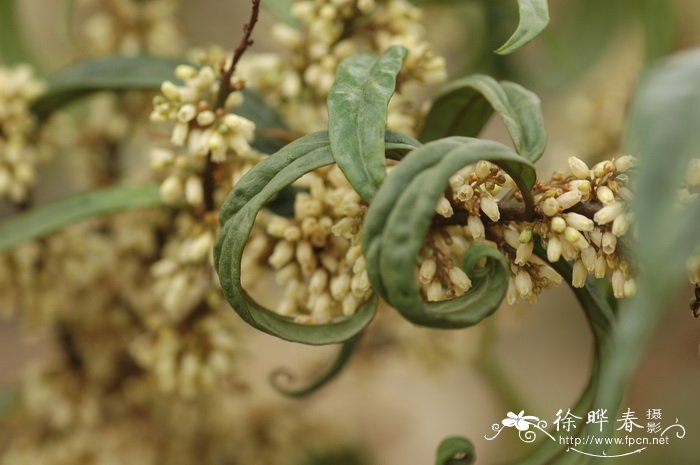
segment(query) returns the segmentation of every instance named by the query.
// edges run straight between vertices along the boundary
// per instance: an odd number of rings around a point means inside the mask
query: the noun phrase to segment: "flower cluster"
[[[299,179],[299,187],[307,188],[308,192],[296,195],[293,219],[272,215],[264,220],[266,231],[273,241],[271,252],[267,260],[270,266],[275,269],[277,282],[284,287],[284,297],[277,311],[283,315],[294,316],[299,321],[313,323],[325,323],[335,317],[352,315],[371,294],[370,285],[361,251],[359,233],[366,206],[349,184],[339,168],[335,166],[310,173]],[[255,246],[255,239],[249,242],[247,249]]]
[[[34,141],[32,134],[36,127],[35,118],[30,111],[31,102],[40,95],[44,87],[43,83],[33,76],[33,71],[29,66],[21,65],[14,68],[6,68],[0,67],[0,198],[5,197],[16,203],[24,202],[36,179],[36,164],[41,160],[41,152]]]
[[[411,134],[415,133],[421,112],[419,103],[407,93],[406,87],[412,83],[431,84],[442,83],[446,77],[446,61],[434,52],[426,41],[421,10],[404,0],[300,0],[292,4],[292,13],[301,25],[299,29],[283,24],[276,24],[272,31],[274,37],[292,53],[288,62],[275,55],[249,55],[242,63],[241,74],[254,87],[260,90],[279,107],[295,130],[307,133],[326,127],[325,100],[334,81],[337,65],[353,53],[364,51],[382,52],[392,45],[403,45],[410,51],[399,79],[400,86],[389,107],[389,127]]]
[[[151,155],[151,167],[157,171],[166,171],[170,173],[163,182],[161,192],[165,203],[174,204],[184,198],[191,207],[201,207],[205,201],[202,182],[202,175],[208,163],[224,164],[231,155],[239,162],[256,161],[257,154],[250,145],[255,133],[255,123],[232,112],[243,102],[242,82],[232,77],[228,84],[233,91],[226,95],[223,102],[219,102],[221,93],[221,76],[230,65],[231,56],[226,60],[220,51],[214,50],[207,54],[200,54],[200,69],[185,64],[177,67],[175,76],[184,83],[179,86],[170,81],[164,82],[161,88],[162,94],[154,97],[151,121],[158,123],[174,123],[170,140],[174,149],[180,149],[177,154],[173,149],[155,148]]]
[[[181,50],[183,40],[174,17],[179,7],[178,2],[174,0],[81,0],[77,3],[78,11],[82,11],[85,17],[81,20],[80,37],[91,55],[104,55],[114,53],[136,55],[140,53],[175,54]]]

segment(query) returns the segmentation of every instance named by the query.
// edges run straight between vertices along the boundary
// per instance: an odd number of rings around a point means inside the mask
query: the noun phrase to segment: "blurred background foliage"
[[[411,345],[403,346],[376,332],[363,341],[367,348],[336,383],[304,402],[309,416],[332,418],[347,432],[348,444],[363,444],[326,456],[314,457],[310,464],[431,464],[435,446],[443,436],[458,433],[474,439],[481,463],[495,463],[520,455],[529,449],[516,441],[487,442],[481,439],[508,409],[519,408],[544,418],[553,418],[557,409],[570,407],[586,380],[592,342],[584,320],[571,292],[562,285],[533,306],[521,305],[500,311],[482,327],[449,333],[413,328],[397,319],[393,323],[414,334]],[[662,56],[700,44],[700,5],[694,0],[551,0],[551,24],[537,40],[515,55],[501,56],[493,53],[517,23],[517,4],[511,0],[414,0],[423,7],[430,41],[448,58],[451,79],[476,71],[521,83],[542,97],[550,141],[538,171],[543,174],[564,166],[566,158],[574,154],[591,162],[619,154],[630,101],[641,72]],[[691,464],[700,458],[696,443],[700,417],[696,414],[700,372],[698,365],[700,326],[687,309],[688,285],[678,295],[656,335],[623,404],[641,412],[659,407],[686,426],[689,437],[670,446],[653,448],[639,456],[616,461],[622,465]],[[72,30],[82,19],[69,13],[70,2],[36,0],[0,1],[0,58],[5,65],[30,60],[46,77],[79,59],[83,46]],[[224,0],[182,2],[181,25],[191,45],[221,44],[229,47],[236,41],[248,11],[248,2]],[[10,320],[0,326],[0,416],[12,411],[13,394],[22,372],[33,360],[56,356],[50,338],[24,335],[18,323]],[[323,360],[331,351],[293,346],[263,335],[249,335],[256,362],[253,376],[272,403],[277,400],[266,384],[267,373],[276,366],[309,366],[308,360]],[[255,51],[276,50],[276,44],[265,34],[275,18],[266,12],[256,33]],[[488,127],[488,137],[508,140],[498,121]],[[48,192],[65,189],[56,178],[41,187]],[[0,448],[13,435],[11,427],[0,429]]]

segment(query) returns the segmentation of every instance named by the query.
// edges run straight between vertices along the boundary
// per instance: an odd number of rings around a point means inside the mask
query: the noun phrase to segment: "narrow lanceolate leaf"
[[[449,136],[477,137],[495,111],[502,119],[515,147],[516,152],[531,162],[537,161],[544,152],[547,140],[540,100],[537,95],[517,84],[505,81],[499,82],[486,75],[473,75],[453,82],[445,86],[438,94],[427,117],[421,136],[421,141],[426,142]]]
[[[135,57],[112,56],[80,62],[64,70],[50,80],[48,90],[33,104],[32,109],[40,119],[44,119],[52,112],[78,99],[98,91],[145,90],[157,90],[165,80],[172,80],[178,61],[161,57],[143,55]]]
[[[287,340],[315,345],[338,343],[346,341],[357,335],[375,316],[378,298],[373,297],[360,308],[354,316],[322,325],[308,325],[297,323],[293,319],[282,316],[256,302],[242,287],[241,280],[243,251],[258,212],[277,194],[308,172],[333,163],[328,134],[324,131],[300,138],[264,160],[252,169],[240,180],[223,205],[220,217],[222,227],[218,237],[214,252],[215,265],[225,297],[242,319],[257,329]],[[405,142],[396,145],[390,141],[398,138],[393,133],[387,133],[386,150],[395,150],[405,146]]]
[[[328,97],[329,129],[330,140],[334,159],[356,191],[366,201],[370,201],[385,177],[385,161],[384,138],[387,119],[388,103],[395,90],[397,76],[401,69],[407,50],[399,46],[389,48],[381,57],[371,54],[359,54],[351,56],[342,62],[338,68],[337,77]]]
[[[67,225],[89,218],[119,211],[151,207],[162,205],[159,193],[159,187],[154,184],[135,186],[119,186],[77,195],[43,205],[4,220],[0,224],[0,251],[9,249],[25,241],[42,237],[51,233]]]
[[[474,325],[495,311],[507,293],[509,274],[507,262],[498,251],[485,245],[473,246],[466,255],[463,265],[473,284],[470,292],[453,300],[429,303],[423,301],[415,275],[416,260],[433,220],[435,206],[449,184],[449,178],[462,168],[481,160],[489,160],[499,165],[512,176],[522,193],[526,212],[531,212],[533,203],[531,193],[536,177],[533,165],[504,145],[494,142],[458,137],[452,137],[429,143],[411,152],[394,169],[377,193],[366,214],[362,232],[362,247],[367,263],[367,271],[373,288],[407,319],[418,325],[445,328],[459,328]],[[482,259],[486,259],[486,266],[480,266]]]
[[[506,43],[496,50],[496,53],[503,55],[510,54],[525,45],[536,37],[546,27],[549,22],[549,16],[547,0],[518,0],[520,20],[516,30]]]
[[[27,49],[21,27],[21,22],[18,13],[19,0],[0,0],[0,63],[11,66],[17,64],[30,62],[30,55]]]
[[[292,0],[264,0],[262,3],[278,20],[283,22],[290,26],[295,27],[299,26],[298,22],[295,17],[291,13]]]
[[[283,380],[288,379],[293,380],[294,376],[285,369],[279,369],[271,373],[270,377],[270,381],[273,387],[279,392],[290,397],[305,397],[315,392],[333,380],[346,367],[357,347],[359,341],[361,337],[361,333],[356,336],[343,343],[332,364],[319,376],[311,382],[302,387],[296,388],[288,387],[283,385]]]

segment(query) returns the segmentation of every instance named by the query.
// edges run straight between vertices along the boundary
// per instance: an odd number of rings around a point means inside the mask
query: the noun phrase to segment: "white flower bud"
[[[343,298],[342,303],[342,311],[344,316],[350,316],[354,315],[359,306],[359,302],[357,298],[351,293],[349,293]]]
[[[595,265],[594,274],[597,279],[601,279],[605,277],[607,272],[607,261],[603,255],[598,255],[596,258]]]
[[[473,215],[469,215],[467,222],[467,227],[473,239],[480,239],[485,237],[485,228],[482,221],[481,221],[480,217]]]
[[[576,157],[569,157],[568,162],[569,166],[574,176],[580,179],[587,179],[590,175],[590,171],[588,166],[585,162],[580,159]]]
[[[474,193],[473,189],[469,184],[465,184],[458,187],[456,192],[456,196],[459,201],[465,202],[469,200],[473,197]]]
[[[188,204],[197,207],[201,206],[204,202],[203,186],[201,180],[196,176],[190,176],[185,183],[185,198]]]
[[[271,266],[276,269],[280,269],[289,263],[294,255],[294,248],[290,242],[286,241],[279,241],[275,246],[272,253],[269,258],[268,261]]]
[[[518,293],[523,297],[529,296],[532,292],[532,280],[530,275],[528,272],[521,270],[516,274],[515,279],[515,285]]]
[[[477,163],[475,170],[475,172],[477,176],[480,180],[482,180],[486,178],[490,175],[491,170],[491,166],[489,162],[482,160]]]
[[[178,111],[177,116],[178,121],[182,123],[188,123],[196,117],[197,113],[196,107],[192,103],[186,104],[181,107]]]
[[[528,262],[532,255],[534,245],[533,241],[525,243],[521,243],[517,248],[516,253],[515,264],[523,266]]]
[[[185,80],[192,79],[197,75],[197,71],[194,67],[187,65],[178,65],[175,71],[175,75],[178,79]]]
[[[212,251],[213,243],[213,239],[212,235],[208,233],[204,233],[199,236],[195,239],[189,243],[189,251],[188,255],[191,262],[200,262],[207,258],[208,254]]]
[[[581,260],[577,260],[573,266],[572,279],[572,286],[576,288],[582,288],[585,286],[587,275],[587,271],[584,265]]]
[[[514,249],[517,249],[520,244],[519,239],[519,235],[518,231],[512,228],[506,228],[504,231],[504,238],[507,244]]]
[[[448,199],[443,195],[439,199],[435,210],[437,214],[443,217],[448,218],[452,217],[454,213],[453,209]]]
[[[629,222],[627,214],[620,214],[614,219],[612,227],[612,231],[614,235],[620,237],[625,235],[629,229]]]
[[[581,260],[586,269],[590,273],[594,273],[596,264],[597,254],[593,247],[589,247],[581,250],[580,254]]]
[[[625,283],[625,278],[624,274],[621,270],[617,269],[612,273],[612,285],[614,297],[619,299],[625,297],[625,289],[624,291]]]
[[[613,203],[602,208],[602,209],[595,213],[594,218],[595,222],[602,225],[607,224],[615,220],[616,217],[624,212],[624,205],[621,203]]]
[[[437,265],[434,259],[430,258],[423,261],[420,267],[419,272],[419,280],[422,284],[426,285],[432,281],[436,273]]]
[[[590,181],[586,180],[574,180],[569,183],[569,185],[572,190],[579,190],[582,194],[582,198],[585,199],[589,198],[591,190],[591,186]]]
[[[556,237],[551,237],[548,242],[547,247],[547,258],[550,262],[555,263],[560,259],[562,251],[562,245],[560,240]]]
[[[560,212],[560,206],[556,199],[550,197],[546,199],[542,202],[542,210],[545,215],[550,217],[556,215]]]
[[[586,241],[584,236],[576,229],[570,226],[565,229],[564,235],[567,240],[573,245],[578,246],[579,241]]]
[[[170,81],[164,81],[161,86],[161,91],[165,97],[176,102],[179,98],[179,92],[178,88],[175,84]]]
[[[455,286],[458,290],[464,292],[468,291],[471,287],[472,283],[470,279],[466,273],[462,269],[458,267],[453,267],[449,269],[448,274],[450,280]]]
[[[216,120],[216,116],[211,110],[206,110],[199,113],[196,118],[198,125],[205,127],[211,125]]]
[[[628,298],[632,297],[637,294],[637,289],[636,282],[634,279],[630,278],[630,279],[626,280],[624,284],[624,288],[623,294],[624,292],[624,297]]]
[[[604,232],[602,239],[602,249],[605,254],[611,255],[615,252],[617,243],[617,237],[613,233],[609,232]]]
[[[331,279],[330,291],[333,298],[340,301],[346,296],[350,289],[351,278],[348,273],[344,273]]]
[[[615,202],[615,198],[614,194],[610,188],[606,186],[601,186],[597,188],[596,195],[598,199],[603,205],[607,205],[611,204]]]
[[[552,219],[551,224],[551,228],[553,232],[559,233],[563,233],[567,226],[567,224],[563,217],[557,216],[553,218]]]
[[[432,281],[428,286],[426,292],[426,297],[428,301],[432,302],[441,301],[444,297],[444,291],[442,286],[439,281]]]
[[[149,156],[151,167],[156,170],[160,170],[164,169],[167,165],[173,162],[174,158],[174,153],[167,149],[155,147],[150,150]]]
[[[580,231],[592,231],[594,228],[594,224],[592,220],[583,215],[576,213],[567,213],[563,216],[565,216],[566,222],[572,227]]]
[[[182,197],[183,191],[182,184],[179,178],[175,175],[171,175],[163,181],[160,187],[160,195],[163,200],[166,204],[171,205],[177,202]]]
[[[561,195],[556,199],[561,209],[565,210],[574,206],[579,203],[582,199],[582,193],[578,190],[573,190],[565,193]]]
[[[313,273],[309,281],[309,288],[310,292],[316,294],[320,293],[324,291],[328,283],[328,276],[327,272],[323,269],[319,268]]]
[[[496,201],[492,197],[488,196],[481,197],[480,206],[482,211],[494,222],[498,222],[500,218],[500,213],[498,205]]]
[[[171,143],[175,146],[179,147],[184,145],[188,135],[189,128],[187,123],[179,123],[174,126],[171,138]]]
[[[636,158],[630,155],[626,155],[616,159],[614,163],[615,168],[618,172],[622,173],[626,172],[633,167],[636,166]]]

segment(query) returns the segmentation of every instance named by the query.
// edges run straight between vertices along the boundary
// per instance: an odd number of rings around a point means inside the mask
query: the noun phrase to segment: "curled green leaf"
[[[521,191],[527,213],[532,211],[531,189],[535,181],[535,171],[531,164],[501,144],[469,138],[453,137],[432,142],[413,151],[395,168],[379,190],[366,215],[362,233],[362,243],[369,278],[373,288],[406,318],[419,325],[444,328],[460,328],[474,325],[494,312],[499,306],[507,291],[509,274],[507,260],[496,250],[484,245],[475,246],[465,255],[464,268],[474,284],[469,293],[452,300],[428,303],[423,301],[414,273],[416,260],[433,220],[435,206],[448,185],[450,177],[461,168],[481,160],[489,160],[499,165],[512,176]],[[483,267],[478,264],[485,258],[487,263]]]
[[[454,436],[456,437],[449,437],[440,442],[437,452],[436,465],[470,465],[474,463],[476,456],[473,444],[466,438]]]
[[[65,226],[88,218],[125,210],[153,207],[162,205],[158,186],[154,184],[133,186],[118,186],[85,193],[73,196],[39,206],[0,222],[0,251],[9,249],[25,241],[42,237],[51,233]]]
[[[388,103],[395,90],[396,80],[408,50],[403,47],[395,46],[390,48],[381,56],[370,54],[355,54],[343,61],[338,67],[336,80],[328,97],[329,132],[333,156],[336,162],[358,194],[366,201],[370,201],[386,176],[384,143]]]
[[[343,342],[357,335],[375,316],[378,298],[373,297],[360,308],[354,316],[322,325],[309,325],[297,323],[293,319],[282,316],[262,306],[246,293],[241,284],[241,261],[244,248],[258,212],[276,195],[306,173],[334,162],[327,132],[317,132],[297,140],[255,166],[240,180],[223,205],[220,216],[221,228],[214,251],[215,264],[224,295],[229,303],[242,319],[259,330],[286,340],[314,345],[330,344]],[[405,140],[393,133],[387,133],[386,150],[398,150],[405,146]],[[396,144],[390,141],[399,139],[403,142]]]
[[[536,37],[549,24],[549,13],[547,0],[518,0],[520,20],[516,30],[513,34],[496,52],[501,55],[506,55],[512,53],[528,43]]]
[[[517,84],[505,81],[499,82],[486,75],[473,75],[455,81],[444,86],[438,94],[428,114],[421,136],[421,141],[426,142],[449,136],[477,137],[495,111],[503,120],[504,124],[510,135],[517,153],[533,163],[539,159],[544,152],[547,140],[540,100],[537,95]]]
[[[303,387],[299,388],[293,388],[287,387],[282,384],[282,380],[294,380],[294,375],[284,369],[278,369],[272,372],[270,376],[270,384],[279,392],[290,397],[304,397],[313,393],[327,384],[335,378],[346,366],[350,360],[356,348],[361,335],[361,333],[342,344],[341,348],[330,367],[314,380]]]

